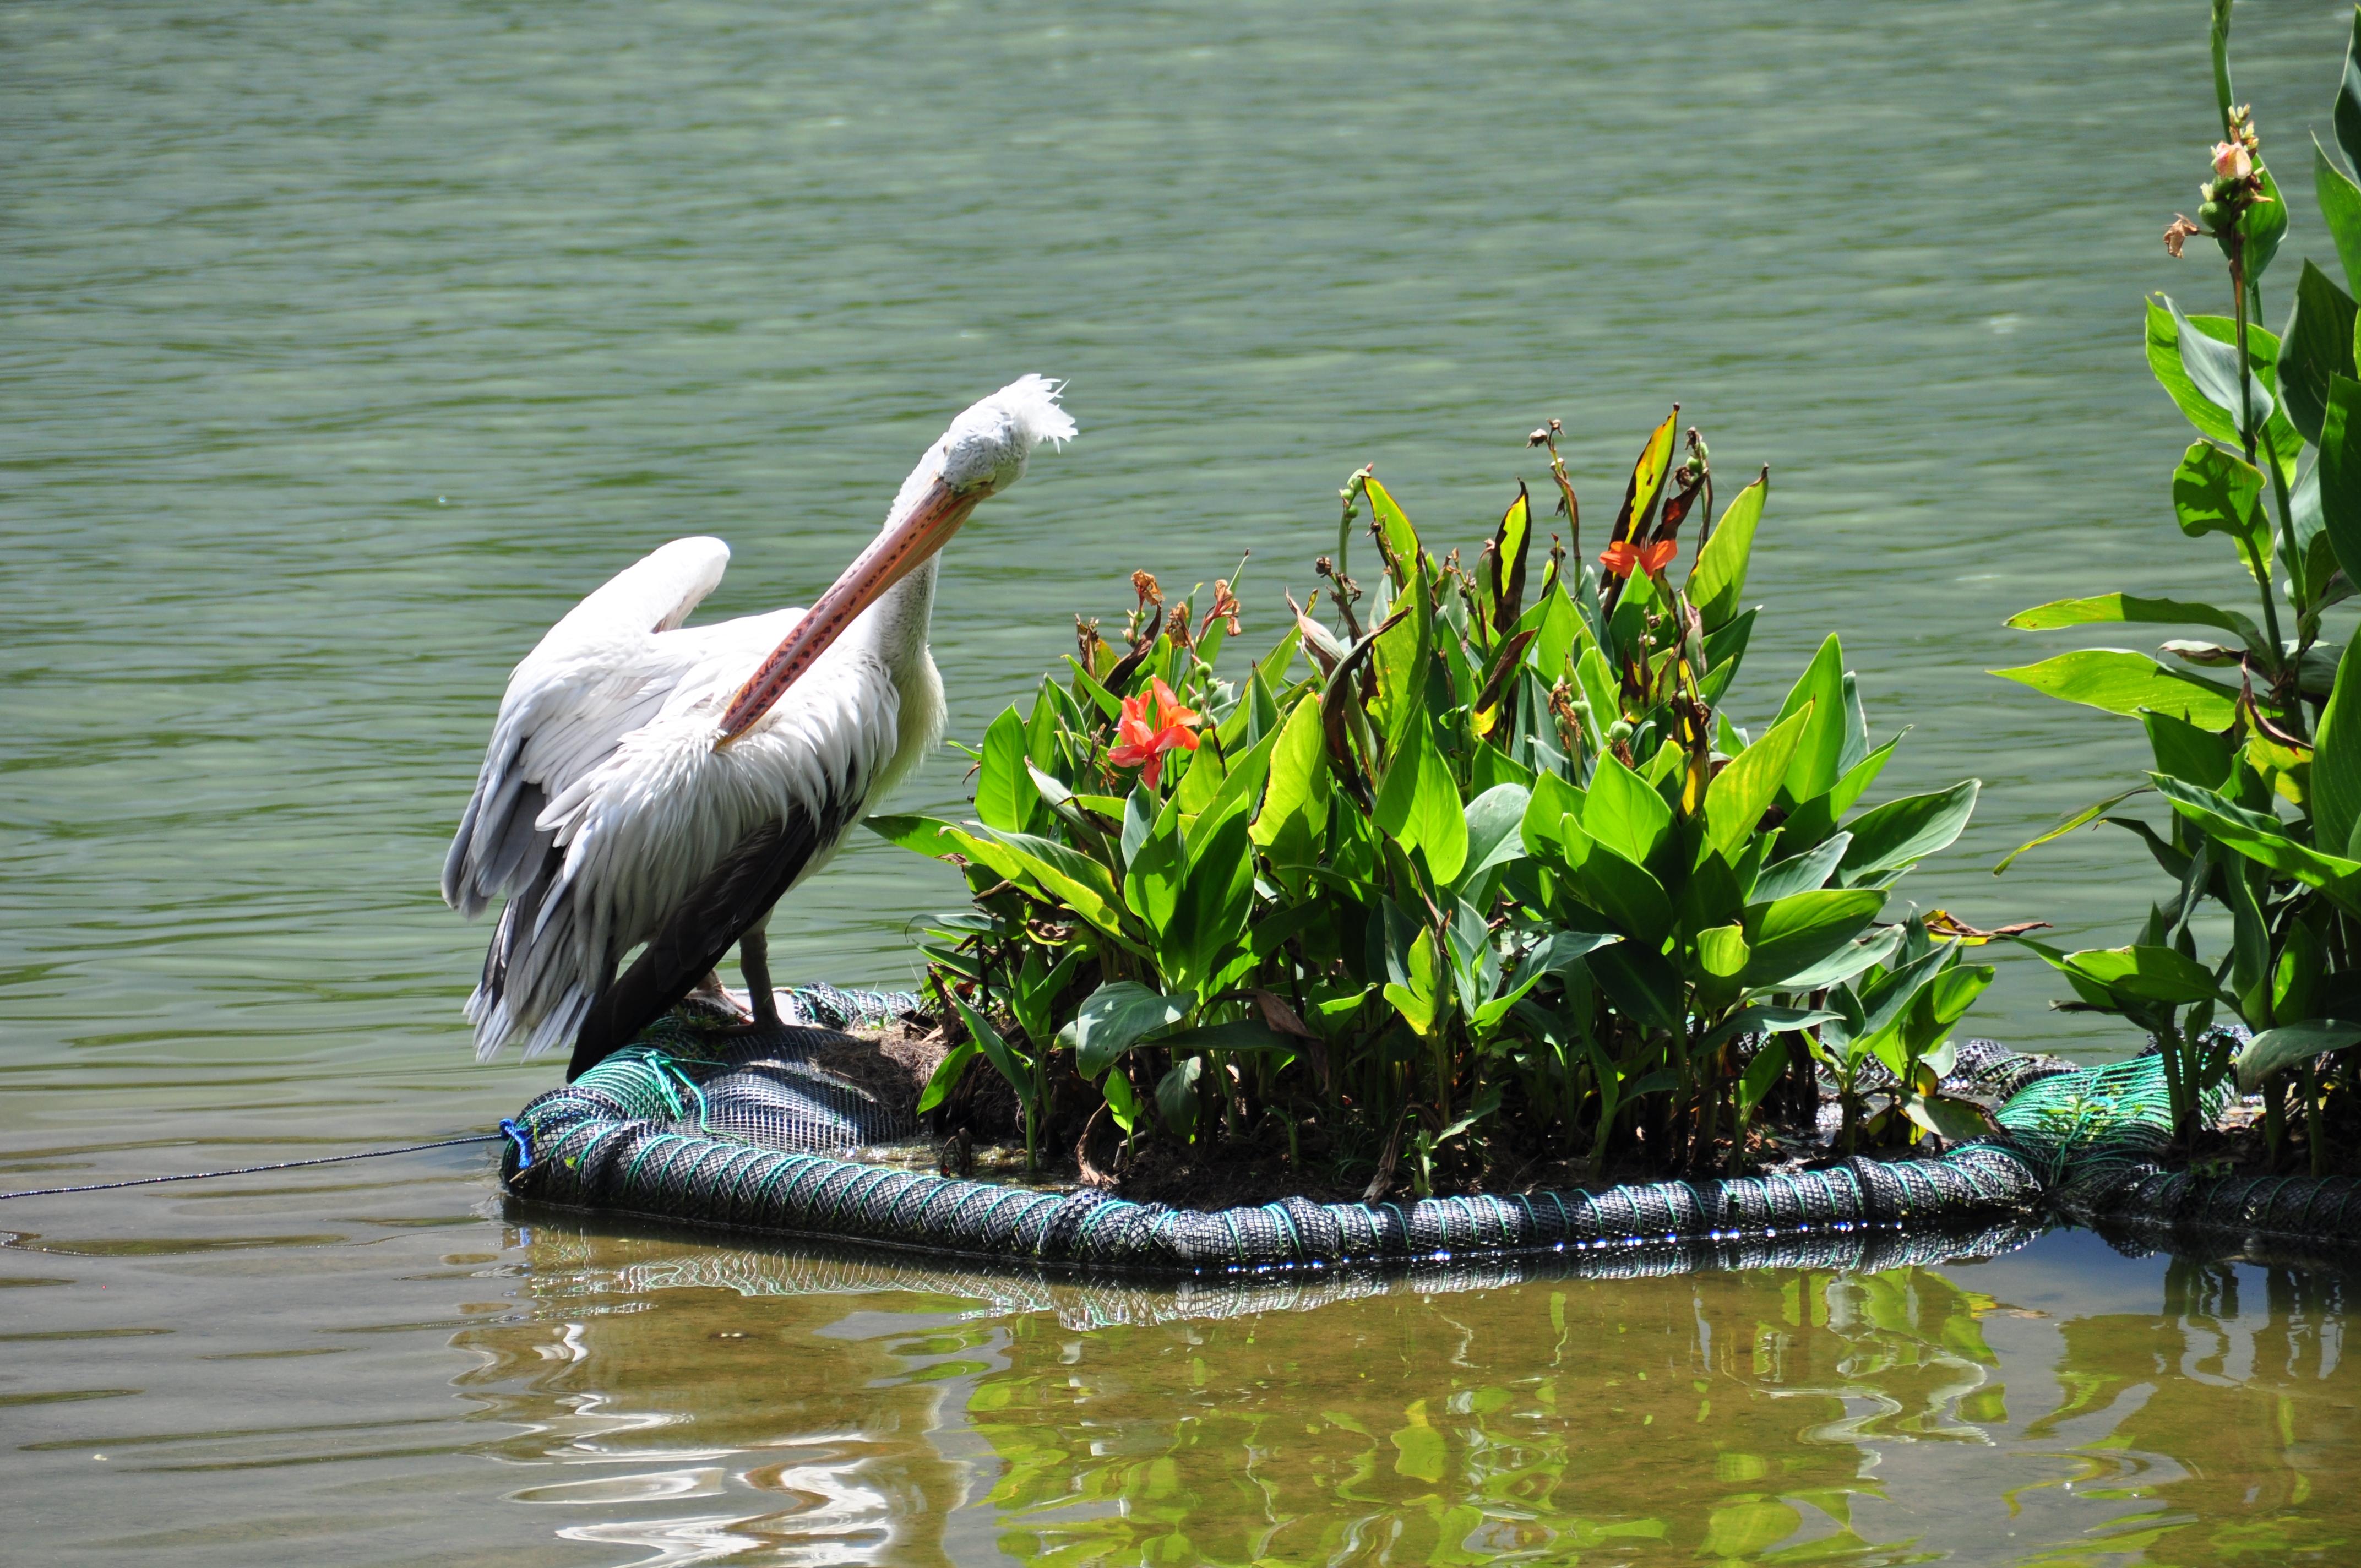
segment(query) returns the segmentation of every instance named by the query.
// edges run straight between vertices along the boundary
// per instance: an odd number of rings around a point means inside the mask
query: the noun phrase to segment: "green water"
[[[2194,198],[2209,104],[2198,7],[2069,3],[1911,7],[1341,6],[13,5],[0,28],[0,1178],[24,1187],[477,1131],[552,1079],[548,1066],[474,1068],[456,1014],[483,938],[439,905],[433,882],[506,669],[577,596],[664,538],[710,531],[738,548],[719,613],[807,600],[870,532],[900,475],[953,410],[1027,369],[1066,376],[1083,437],[979,519],[950,557],[936,635],[959,732],[972,734],[1067,645],[1072,613],[1119,614],[1134,566],[1180,584],[1229,573],[1245,548],[1250,643],[1332,538],[1334,486],[1370,460],[1434,537],[1470,543],[1532,463],[1522,433],[1560,416],[1594,516],[1668,399],[1705,426],[1726,476],[1774,467],[1750,701],[1765,713],[1821,635],[1842,632],[1878,724],[1916,724],[1890,784],[1987,782],[1976,828],[1906,888],[1973,921],[2045,916],[2073,936],[2119,932],[2154,886],[2122,839],[2081,838],[1992,880],[1997,852],[2100,793],[2136,759],[2129,732],[1984,676],[2054,646],[1998,629],[2011,609],[2075,591],[2219,586],[2214,559],[2169,528],[2163,477],[2185,435],[2137,363],[2136,298],[2159,286],[2218,310],[2212,268],[2166,259],[2156,236]],[[1905,1277],[1763,1276],[1389,1293],[1280,1310],[1151,1295],[1104,1308],[852,1274],[840,1294],[746,1294],[754,1266],[711,1248],[513,1229],[474,1150],[235,1183],[9,1204],[0,1272],[0,1529],[32,1560],[221,1562],[1459,1561],[1524,1550],[1542,1561],[2244,1562],[2345,1549],[2360,1471],[2336,1278],[2119,1260],[2084,1237]],[[952,896],[929,865],[857,846],[773,927],[786,976],[904,983],[908,923]],[[2242,9],[2242,84],[2283,168],[2325,114],[2342,24],[2330,7]],[[2015,1043],[2105,1058],[2128,1042],[2047,1008],[2044,977],[2007,959],[1982,1027]],[[961,770],[943,758],[908,804],[956,810]],[[2324,247],[2298,178],[2290,255]]]

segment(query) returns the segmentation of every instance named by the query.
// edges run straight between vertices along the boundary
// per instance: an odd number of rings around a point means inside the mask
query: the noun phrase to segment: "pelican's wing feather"
[[[533,826],[548,802],[604,760],[624,737],[656,717],[685,675],[711,655],[713,641],[736,623],[683,633],[675,629],[723,577],[729,548],[717,538],[675,540],[643,557],[591,594],[555,624],[511,674],[474,791],[445,860],[441,886],[445,900],[472,919],[496,897],[521,893],[539,873],[549,836]]]
[[[838,843],[858,818],[862,802],[830,799],[817,812],[799,812],[759,825],[688,892],[628,970],[600,992],[579,1025],[567,1074],[569,1081],[630,1042],[682,1000],[724,959],[741,934],[763,921],[779,899]]]

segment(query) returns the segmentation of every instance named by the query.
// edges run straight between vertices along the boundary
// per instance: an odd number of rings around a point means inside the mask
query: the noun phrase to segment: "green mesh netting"
[[[1093,1190],[1049,1191],[950,1178],[843,1157],[915,1129],[909,1109],[823,1065],[843,1029],[910,1010],[914,997],[811,988],[790,1025],[758,1035],[715,1039],[672,1022],[522,1111],[502,1174],[510,1193],[525,1201],[675,1224],[915,1251],[931,1255],[1184,1276],[1368,1264],[1416,1265],[1544,1254],[1608,1255],[1643,1273],[1711,1266],[1856,1262],[1873,1234],[1943,1234],[2052,1209],[2083,1222],[2240,1231],[2253,1237],[2361,1242],[2361,1183],[2349,1179],[2202,1179],[2158,1164],[2170,1135],[2162,1059],[2153,1054],[2091,1069],[1970,1041],[1951,1083],[2001,1100],[1999,1137],[1958,1146],[1938,1158],[1841,1161],[1822,1169],[1745,1178],[1367,1204],[1321,1204],[1301,1198],[1210,1212],[1128,1201]],[[2207,1115],[2218,1114],[2229,1093],[2218,1085],[2203,1100]]]

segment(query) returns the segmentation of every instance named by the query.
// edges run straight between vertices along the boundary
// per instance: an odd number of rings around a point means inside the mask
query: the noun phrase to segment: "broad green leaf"
[[[1609,752],[1600,757],[1587,790],[1583,825],[1591,837],[1636,865],[1647,865],[1672,826],[1672,811],[1661,794]]]
[[[1203,1069],[1203,1058],[1191,1055],[1176,1062],[1159,1082],[1154,1095],[1159,1116],[1168,1126],[1186,1139],[1192,1135],[1198,1110],[1196,1086]]]
[[[2028,851],[2063,837],[2103,817],[2105,813],[2133,795],[2144,793],[2148,786],[2141,785],[2127,789],[2074,813],[2056,826],[2013,850],[1993,867],[1993,875],[2001,875],[2018,858]]]
[[[1562,823],[1571,816],[1578,826],[1587,805],[1585,795],[1554,773],[1543,772],[1535,775],[1530,800],[1521,825],[1521,834],[1528,853],[1560,860],[1566,859]]]
[[[916,1107],[917,1114],[924,1115],[940,1104],[957,1086],[968,1065],[979,1053],[978,1044],[972,1038],[961,1042],[946,1053],[930,1077]]]
[[[1104,933],[1125,941],[1129,938],[1122,920],[1123,904],[1110,871],[1096,860],[1053,840],[1032,835],[994,831],[994,837],[1014,855],[1041,887]]]
[[[1381,992],[1415,1033],[1422,1038],[1432,1036],[1442,1003],[1442,964],[1433,930],[1422,927],[1410,947],[1403,981],[1387,983]]]
[[[1103,984],[1082,1004],[1074,1019],[1059,1034],[1059,1042],[1074,1051],[1076,1069],[1085,1078],[1095,1080],[1124,1051],[1148,1036],[1180,1022],[1188,1013],[1187,1003],[1133,981],[1118,981]]]
[[[1407,515],[1381,484],[1373,477],[1367,481],[1366,493],[1399,584],[1405,586],[1415,576],[1421,543]]]
[[[1644,1027],[1666,1031],[1684,1027],[1684,989],[1678,973],[1655,951],[1629,940],[1599,949],[1585,960],[1598,984],[1621,1015]]]
[[[2122,650],[2098,649],[2067,652],[2031,665],[1990,672],[2058,698],[2126,716],[2136,716],[2147,708],[2165,712],[2206,730],[2225,730],[2236,718],[2237,690],[2220,684],[2167,669],[2147,654]]]
[[[1602,844],[1587,840],[1580,844],[1588,853],[1575,873],[1581,894],[1623,933],[1652,950],[1659,949],[1672,928],[1674,911],[1666,891],[1652,873]],[[1587,839],[1583,830],[1569,822],[1564,825],[1570,848]]]
[[[1841,1021],[1842,1014],[1827,1010],[1768,1004],[1751,1004],[1741,1009],[1708,1035],[1704,1043],[1708,1049],[1736,1036],[1801,1031]]]
[[[1835,786],[1819,797],[1802,803],[1781,827],[1779,847],[1799,853],[1826,840],[1835,830],[1837,821],[1874,783],[1898,745],[1898,736],[1845,772]]]
[[[1195,1053],[1212,1050],[1300,1050],[1305,1043],[1300,1036],[1280,1033],[1257,1019],[1244,1019],[1180,1030],[1160,1037],[1154,1044],[1177,1053]]]
[[[1912,1093],[1900,1102],[1904,1113],[1915,1124],[1953,1144],[1969,1142],[1992,1135],[1996,1131],[1984,1109],[1973,1102],[1946,1096]]]
[[[2361,280],[2361,187],[2336,167],[2314,140],[2315,195],[2321,217],[2328,229],[2347,283]]]
[[[2323,1055],[2361,1043],[2361,1024],[2332,1019],[2312,1020],[2282,1025],[2255,1035],[2240,1050],[2235,1061],[2241,1092],[2255,1093],[2271,1074]]]
[[[2319,443],[2332,376],[2355,377],[2354,340],[2356,309],[2354,299],[2307,259],[2302,267],[2288,326],[2282,337],[2278,378],[2291,422],[2313,444]]]
[[[2113,593],[2088,598],[2056,601],[2018,613],[2004,624],[2017,630],[2050,630],[2089,624],[2199,624],[2218,628],[2240,637],[2257,656],[2268,656],[2269,645],[2249,617],[2200,601],[2180,601]]]
[[[2169,297],[2159,296],[2174,319],[2180,366],[2196,390],[2229,418],[2234,436],[2250,425],[2258,433],[2275,407],[2274,399],[2251,363],[2242,364],[2235,341],[2222,341],[2194,328]],[[2248,332],[2250,345],[2256,337],[2251,325]]]
[[[2258,280],[2265,274],[2284,238],[2289,221],[2288,209],[2269,169],[2259,161],[2255,165],[2262,199],[2242,214],[2238,227],[2245,247],[2246,272],[2250,279]]]
[[[1253,901],[1253,859],[1244,817],[1233,814],[1212,834],[1194,846],[1164,950],[1158,955],[1167,981],[1196,990],[1201,999],[1213,989],[1214,970],[1226,949],[1243,940]]]
[[[1466,862],[1468,846],[1467,827],[1456,783],[1434,745],[1423,718],[1408,727],[1401,748],[1391,762],[1376,804],[1375,817],[1378,826],[1406,850],[1423,850],[1429,871],[1439,883],[1449,883]]]
[[[2178,813],[2202,829],[2210,839],[2277,872],[2319,889],[2345,908],[2361,914],[2361,861],[2326,854],[2298,843],[2274,818],[2244,808],[2216,794],[2202,791],[2160,773],[2150,773],[2151,780]]]
[[[2084,950],[2065,955],[2064,965],[2112,992],[2141,1000],[2176,1005],[2206,1001],[2218,994],[2213,974],[2204,965],[2167,946],[2136,945],[2118,948]]]
[[[1768,474],[1767,466],[1758,478],[1742,488],[1727,508],[1718,526],[1698,554],[1685,586],[1686,596],[1699,612],[1705,629],[1710,633],[1731,622],[1737,615],[1747,576],[1752,546],[1767,496]]]
[[[1739,1101],[1741,1113],[1750,1113],[1773,1090],[1787,1070],[1793,1049],[1786,1041],[1770,1037],[1760,1044],[1741,1074],[1739,1088]]]
[[[1531,793],[1521,784],[1499,784],[1469,802],[1464,812],[1466,834],[1465,863],[1455,881],[1460,887],[1471,886],[1490,869],[1525,853],[1521,829],[1521,821],[1531,801]]]
[[[1839,865],[1839,881],[1845,885],[1858,885],[1887,872],[1908,867],[1926,855],[1936,853],[1956,840],[1971,816],[1980,791],[1980,781],[1967,780],[1947,790],[1892,800],[1862,815],[1849,826],[1852,840]]]
[[[2146,353],[2152,373],[2199,432],[2229,446],[2240,446],[2240,439],[2232,417],[2199,390],[2183,367],[2180,345],[2180,331],[2175,314],[2152,297],[2146,306]],[[2264,427],[2271,433],[2286,477],[2292,481],[2301,438],[2281,412],[2275,411]],[[2249,325],[2249,364],[2251,372],[2267,388],[2272,383],[2268,365],[2277,358],[2277,338],[2260,326]],[[2235,341],[2235,323],[2226,317],[2202,316],[2186,319],[2196,335],[2225,344]]]
[[[953,836],[957,831],[951,825],[933,818],[916,816],[877,816],[865,818],[862,825],[887,841],[897,846],[939,860],[961,851]]]
[[[2316,843],[2354,859],[2356,826],[2361,825],[2361,666],[2353,650],[2360,643],[2349,644],[2340,662],[2332,696],[2321,716],[2310,773],[2310,791]]]
[[[1808,992],[1840,985],[1874,965],[1888,961],[1904,937],[1900,925],[1876,928],[1806,970],[1786,977],[1777,989]]]
[[[1789,990],[1791,979],[1839,951],[1865,930],[1883,908],[1886,895],[1881,891],[1865,889],[1823,890],[1795,894],[1749,907],[1743,923],[1752,954],[1740,980],[1750,988],[1774,985]]]
[[[1004,709],[985,731],[975,797],[978,817],[986,827],[1006,832],[1027,831],[1038,796],[1025,766],[1027,757],[1027,740],[1023,721],[1013,706]]]
[[[2361,10],[2356,10],[2344,59],[2338,93],[2333,109],[2334,136],[2348,163],[2361,170]]]
[[[1175,916],[1186,859],[1179,829],[1177,811],[1167,809],[1153,816],[1150,827],[1129,854],[1123,885],[1126,905],[1153,931],[1160,935],[1169,932]],[[1137,817],[1127,815],[1126,842],[1130,844]],[[1145,796],[1144,786],[1134,802]]]
[[[1789,773],[1798,743],[1816,707],[1808,701],[1803,710],[1789,716],[1730,761],[1710,783],[1705,801],[1706,843],[1731,857],[1753,832]]]
[[[1807,802],[1828,792],[1840,777],[1845,728],[1842,652],[1836,633],[1827,637],[1783,704],[1774,722],[1783,722],[1800,715],[1805,718],[1784,783],[1786,797],[1798,804]]]
[[[1752,956],[1752,948],[1741,926],[1731,923],[1708,927],[1698,932],[1696,940],[1698,963],[1705,973],[1718,980],[1735,981],[1743,971]]]
[[[1034,1097],[1028,1068],[1006,1044],[989,1019],[946,987],[944,991],[970,1033],[971,1041],[979,1047],[987,1060],[1015,1090],[1020,1103],[1030,1105]]]
[[[2338,375],[2332,378],[2316,466],[2323,527],[2337,563],[2348,579],[2361,584],[2361,382]]]
[[[2141,716],[2158,771],[2203,788],[2218,789],[2229,776],[2235,750],[2225,735],[2208,731],[2172,716],[2152,710]]]
[[[2222,533],[2235,542],[2251,570],[2259,570],[2272,559],[2273,537],[2260,500],[2264,479],[2259,470],[2211,442],[2192,443],[2176,467],[2171,487],[2178,524],[2186,537],[2197,538],[2208,533]]]
[[[1127,1076],[1120,1071],[1111,1073],[1103,1080],[1100,1086],[1111,1115],[1119,1129],[1127,1136],[1132,1135],[1139,1124],[1139,1108]]]
[[[1549,683],[1562,676],[1575,645],[1581,622],[1580,613],[1561,587],[1554,586],[1538,607],[1539,618],[1530,611],[1526,617],[1537,633],[1525,656]]]
[[[1290,869],[1312,865],[1319,856],[1329,816],[1332,791],[1319,702],[1307,696],[1294,703],[1279,730],[1270,755],[1268,786],[1250,831],[1253,841],[1266,850],[1283,882],[1290,882]],[[1290,893],[1301,893],[1300,874],[1290,884]]]
[[[1758,875],[1750,894],[1752,902],[1768,902],[1795,894],[1822,889],[1852,842],[1852,835],[1842,831],[1801,854],[1772,863]]]

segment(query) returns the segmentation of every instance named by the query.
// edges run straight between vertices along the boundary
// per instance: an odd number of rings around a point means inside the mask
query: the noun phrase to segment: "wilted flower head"
[[[1141,606],[1152,604],[1161,607],[1163,601],[1160,587],[1154,576],[1145,570],[1136,570],[1132,575],[1131,582]]]

